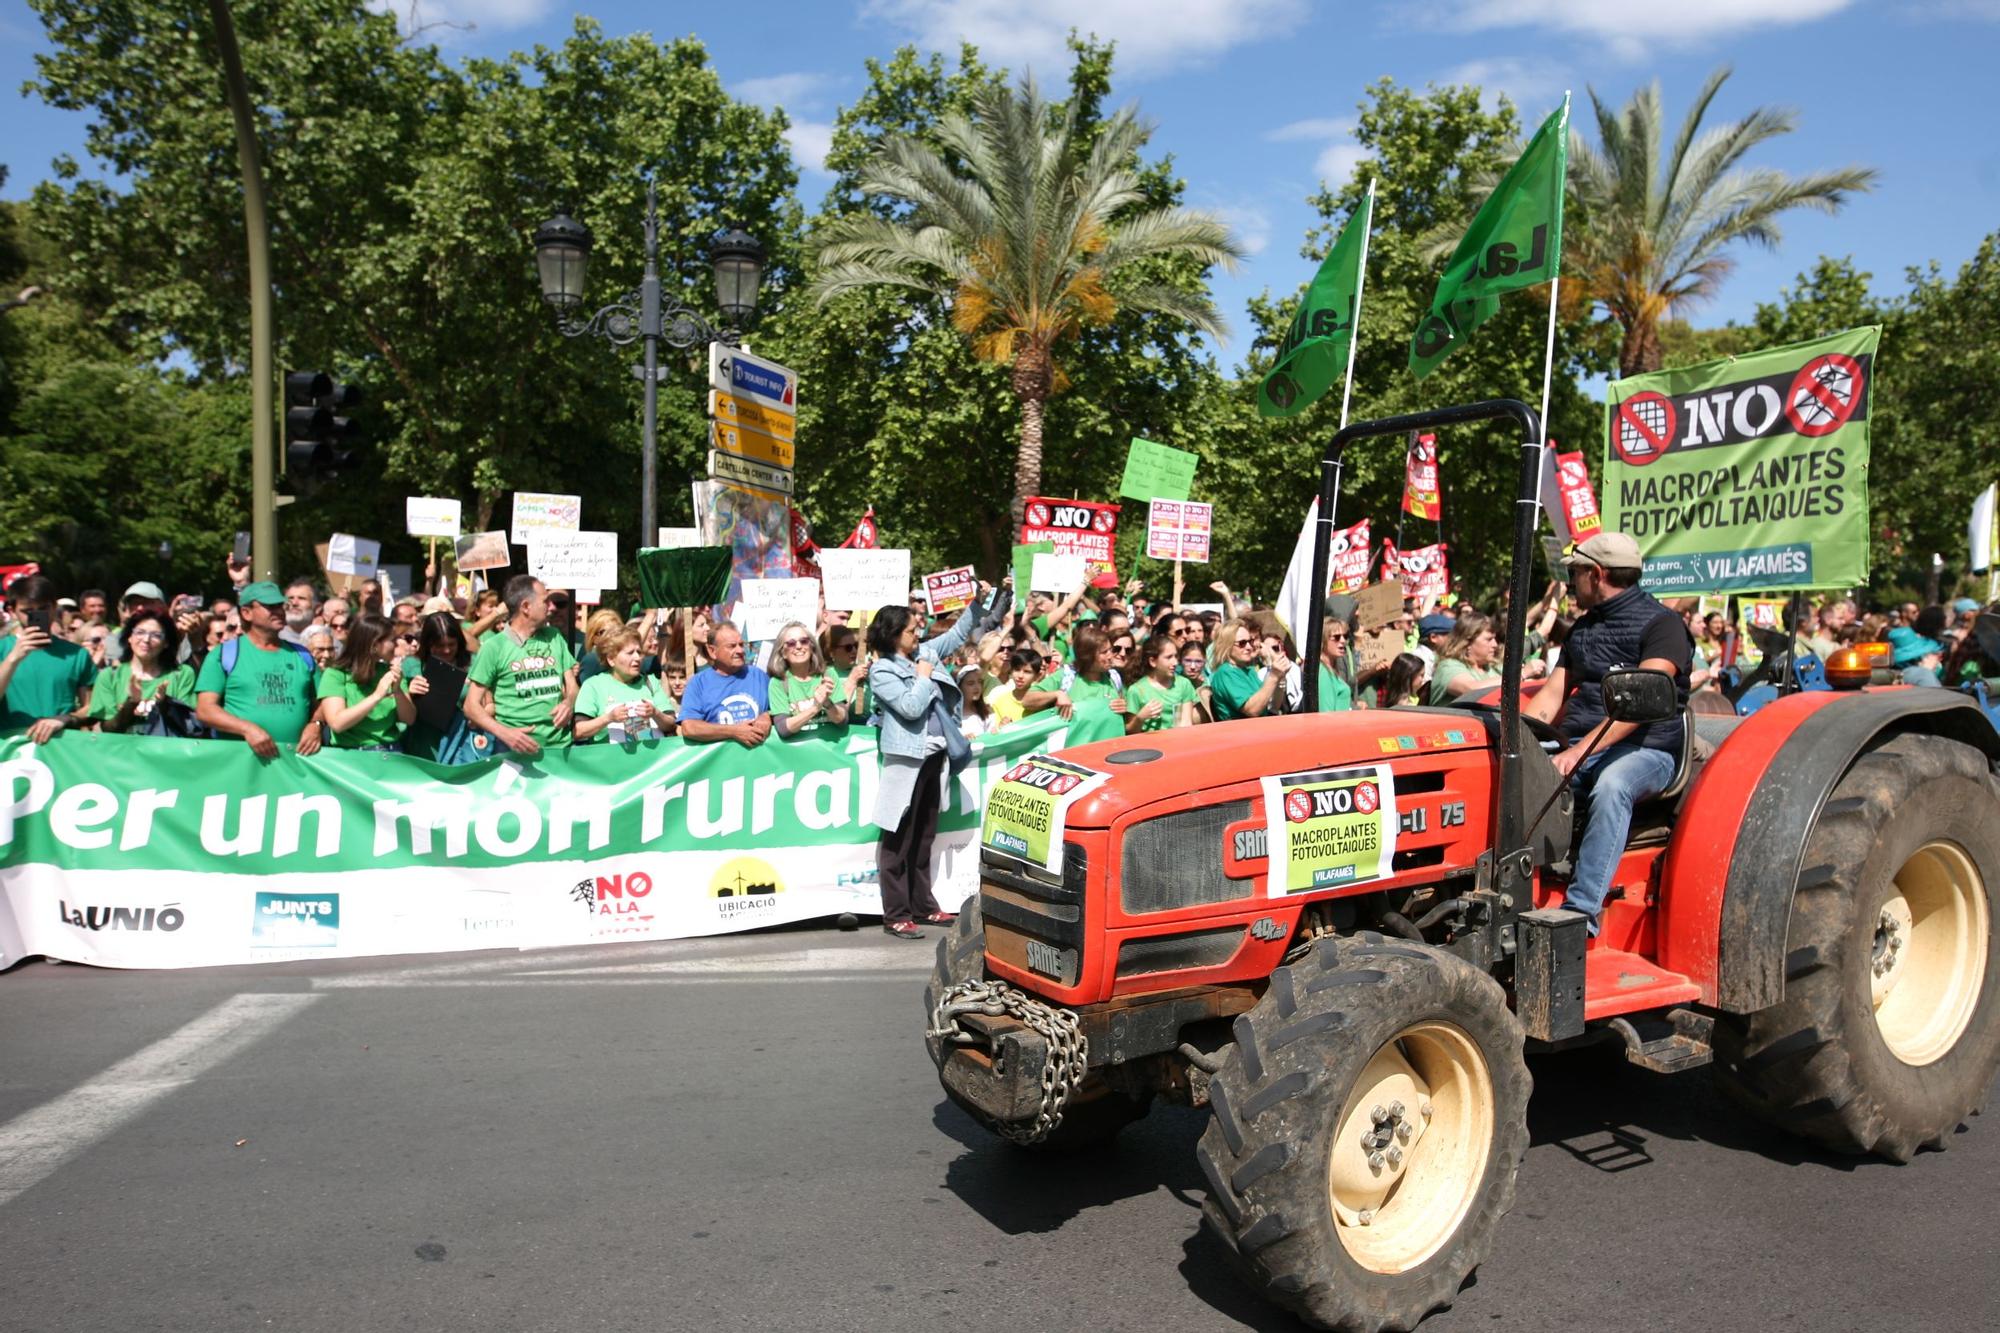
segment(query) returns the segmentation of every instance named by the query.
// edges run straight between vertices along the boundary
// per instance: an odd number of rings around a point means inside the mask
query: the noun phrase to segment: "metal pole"
[[[251,519],[253,577],[259,580],[277,579],[275,480],[273,428],[274,400],[273,310],[268,229],[259,152],[240,54],[226,0],[209,0],[234,122],[241,170],[244,180],[244,208],[250,287],[251,324],[250,375],[252,380]]]
[[[658,345],[662,334],[661,287],[657,264],[657,242],[656,187],[649,178],[647,189],[647,210],[645,220],[645,270],[642,285],[641,335],[643,343],[644,406],[643,410],[641,524],[638,544],[635,548],[653,545],[657,538],[656,504]]]

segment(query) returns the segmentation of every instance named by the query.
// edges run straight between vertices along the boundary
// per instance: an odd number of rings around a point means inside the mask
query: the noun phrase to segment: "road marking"
[[[539,987],[741,985],[760,985],[874,982],[912,984],[925,975],[925,971],[878,969],[865,972],[796,973],[740,972],[705,975],[641,975],[607,976],[558,974],[535,976],[425,978],[421,977],[369,976],[315,978],[313,984],[315,990]]]
[[[321,997],[311,993],[263,993],[237,995],[61,1096],[0,1126],[0,1207],[42,1180],[68,1160],[128,1122],[148,1106],[245,1049]]]
[[[812,971],[912,970],[928,972],[931,962],[929,955],[901,943],[892,947],[814,948],[766,954],[737,954],[636,963],[613,963],[587,967],[523,971],[515,974],[526,977],[633,974],[709,974],[721,972],[762,973]]]

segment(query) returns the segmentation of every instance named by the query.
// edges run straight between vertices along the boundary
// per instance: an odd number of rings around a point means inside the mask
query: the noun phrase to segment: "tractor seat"
[[[1718,744],[1742,719],[1697,713],[1690,707],[1683,712],[1683,742],[1676,754],[1675,771],[1667,787],[1659,794],[1638,804],[1634,809],[1628,845],[1640,845],[1665,839],[1688,788]]]

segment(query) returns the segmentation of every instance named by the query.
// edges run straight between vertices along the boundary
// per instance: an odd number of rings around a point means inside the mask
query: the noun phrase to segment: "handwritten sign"
[[[966,566],[925,575],[923,580],[927,599],[933,615],[961,609],[972,601],[977,592],[977,579],[974,567]]]
[[[1362,588],[1356,595],[1355,619],[1362,629],[1369,630],[1379,628],[1400,617],[1404,608],[1404,592],[1400,582],[1382,582]]]
[[[617,586],[617,534],[610,532],[567,532],[551,530],[531,531],[528,546],[528,572],[549,587],[568,589],[603,589]]]
[[[663,549],[675,549],[700,546],[704,544],[700,527],[663,527],[658,529],[657,547]]]
[[[568,495],[516,492],[509,538],[514,544],[529,545],[529,533],[536,531],[577,531],[580,526],[581,497]]]
[[[329,572],[371,578],[375,576],[379,564],[380,542],[343,533],[334,533],[330,538],[325,566]]]
[[[1038,554],[1033,557],[1030,585],[1033,591],[1043,591],[1065,596],[1084,586],[1088,577],[1088,559],[1080,554]]]
[[[1157,559],[1207,562],[1210,556],[1213,505],[1207,503],[1154,499],[1148,505],[1147,556]]]
[[[911,563],[909,550],[825,548],[818,554],[827,610],[874,611],[885,605],[903,605],[907,603],[911,582]]]
[[[411,536],[457,538],[461,530],[461,502],[455,499],[420,497],[406,497],[406,533]]]
[[[739,629],[747,640],[761,642],[775,640],[785,625],[796,622],[811,631],[818,624],[820,601],[820,581],[808,578],[742,579],[736,614]]]
[[[1127,462],[1118,492],[1119,496],[1141,500],[1187,500],[1199,458],[1196,454],[1135,437],[1130,443]]]

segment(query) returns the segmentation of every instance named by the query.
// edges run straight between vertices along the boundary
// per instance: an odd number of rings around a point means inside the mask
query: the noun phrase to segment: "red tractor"
[[[1692,716],[1671,788],[1636,810],[1598,938],[1559,904],[1577,830],[1568,790],[1521,705],[1522,624],[1513,619],[1497,706],[1363,711],[1258,719],[1091,744],[1020,764],[993,791],[982,836],[981,887],[942,946],[927,1000],[930,1048],[949,1098],[1006,1139],[1056,1148],[1102,1143],[1163,1095],[1213,1111],[1197,1151],[1209,1190],[1203,1216],[1254,1286],[1316,1325],[1343,1330],[1407,1329],[1448,1302],[1491,1248],[1527,1144],[1528,1052],[1612,1040],[1637,1064],[1665,1074],[1709,1064],[1735,1098],[1766,1120],[1835,1150],[1899,1160],[1946,1143],[2000,1066],[1993,893],[2000,882],[2000,735],[1966,695],[1905,687],[1788,694],[1747,718]],[[1353,440],[1503,417],[1520,427],[1523,445],[1511,567],[1512,605],[1528,605],[1542,431],[1532,408],[1501,400],[1345,427],[1323,458],[1321,532],[1331,532],[1343,450]],[[1605,678],[1608,712],[1634,722],[1670,719],[1679,705],[1666,675],[1634,669]],[[1322,540],[1314,586],[1327,584]],[[1319,608],[1303,644],[1319,643]]]

